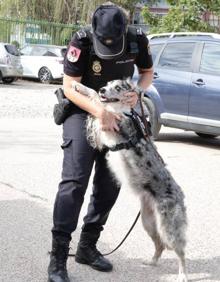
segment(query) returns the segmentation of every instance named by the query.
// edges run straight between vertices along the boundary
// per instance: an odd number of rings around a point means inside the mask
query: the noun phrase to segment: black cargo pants
[[[95,173],[93,181],[93,191],[88,208],[87,214],[84,218],[84,224],[82,228],[83,231],[96,232],[100,232],[108,217],[109,213],[115,202],[118,196],[120,188],[114,179],[106,164],[105,153],[93,149],[88,143],[86,137],[86,130],[85,126],[87,113],[77,112],[65,120],[63,127],[63,139],[64,141],[62,147],[64,151],[63,167],[62,172],[62,177],[56,197],[53,216],[54,225],[52,230],[53,236],[66,236],[71,238],[71,233],[76,229],[79,215],[84,199],[84,197],[94,162],[95,162]]]

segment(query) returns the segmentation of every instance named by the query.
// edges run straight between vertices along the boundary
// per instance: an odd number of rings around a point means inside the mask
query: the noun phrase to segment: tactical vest
[[[87,66],[86,71],[82,76],[82,84],[88,87],[92,88],[97,91],[102,87],[106,85],[108,81],[119,79],[125,79],[133,76],[134,71],[134,67],[135,61],[139,51],[138,42],[138,36],[142,35],[142,30],[131,26],[129,26],[126,38],[127,40],[127,46],[126,50],[123,55],[119,58],[111,60],[105,60],[98,57],[95,53],[93,46],[91,28],[86,28],[81,30],[77,32],[77,36],[78,40],[82,40],[83,44],[87,46],[89,54],[88,59],[88,68]]]

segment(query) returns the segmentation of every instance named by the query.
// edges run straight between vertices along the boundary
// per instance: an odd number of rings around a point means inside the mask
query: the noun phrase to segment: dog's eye
[[[106,90],[105,88],[101,88],[99,92],[102,94],[103,94],[107,91]]]
[[[119,85],[116,85],[115,87],[116,91],[120,92],[122,89]]]

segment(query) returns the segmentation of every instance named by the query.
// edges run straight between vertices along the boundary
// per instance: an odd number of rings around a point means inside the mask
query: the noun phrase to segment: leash
[[[140,216],[140,211],[139,211],[132,225],[129,230],[124,237],[120,243],[111,251],[107,253],[102,254],[103,256],[107,256],[115,252],[116,250],[120,248],[120,247],[125,241],[133,229],[137,222]],[[68,254],[69,257],[75,257],[75,254],[70,254],[72,253]]]
[[[108,253],[102,254],[103,256],[107,256],[112,254],[118,249],[119,249],[124,242],[127,238],[128,236],[131,232],[135,226],[140,216],[141,212],[139,211],[132,225],[122,240],[112,251]],[[68,254],[68,257],[74,257],[77,255],[75,254]]]
[[[150,138],[151,134],[152,135],[151,131],[150,126],[145,117],[144,111],[142,98],[143,94],[143,92],[144,91],[140,90],[139,97],[138,97],[140,105],[141,111],[141,120],[144,126],[145,131],[144,134],[145,139]]]
[[[140,216],[140,211],[139,211],[136,217],[134,222],[133,223],[131,227],[123,239],[118,245],[117,247],[110,252],[108,253],[103,254],[103,256],[107,256],[113,253],[122,245],[129,235],[133,229],[137,222]]]

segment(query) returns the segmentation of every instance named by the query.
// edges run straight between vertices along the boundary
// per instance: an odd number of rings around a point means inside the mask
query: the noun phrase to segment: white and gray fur
[[[187,282],[185,263],[186,229],[187,225],[186,210],[184,203],[184,195],[181,189],[172,176],[159,154],[151,138],[141,138],[136,145],[128,150],[124,149],[115,152],[109,151],[106,156],[109,167],[119,182],[124,185],[129,186],[139,195],[141,202],[141,215],[144,228],[152,239],[155,245],[155,252],[151,264],[156,265],[157,262],[165,248],[174,250],[178,256],[179,262],[179,271],[178,282]],[[87,129],[88,139],[92,146],[100,150],[104,147],[111,147],[119,143],[126,141],[136,134],[136,129],[131,118],[127,117],[124,113],[130,113],[130,108],[120,102],[125,92],[133,90],[136,87],[129,81],[116,80],[109,83],[99,91],[99,95],[106,108],[110,111],[122,114],[123,117],[120,123],[120,132],[101,131],[99,120],[91,116],[88,119]],[[98,97],[94,91],[79,84],[73,87],[79,87],[80,92],[90,96],[93,101],[97,101]]]

